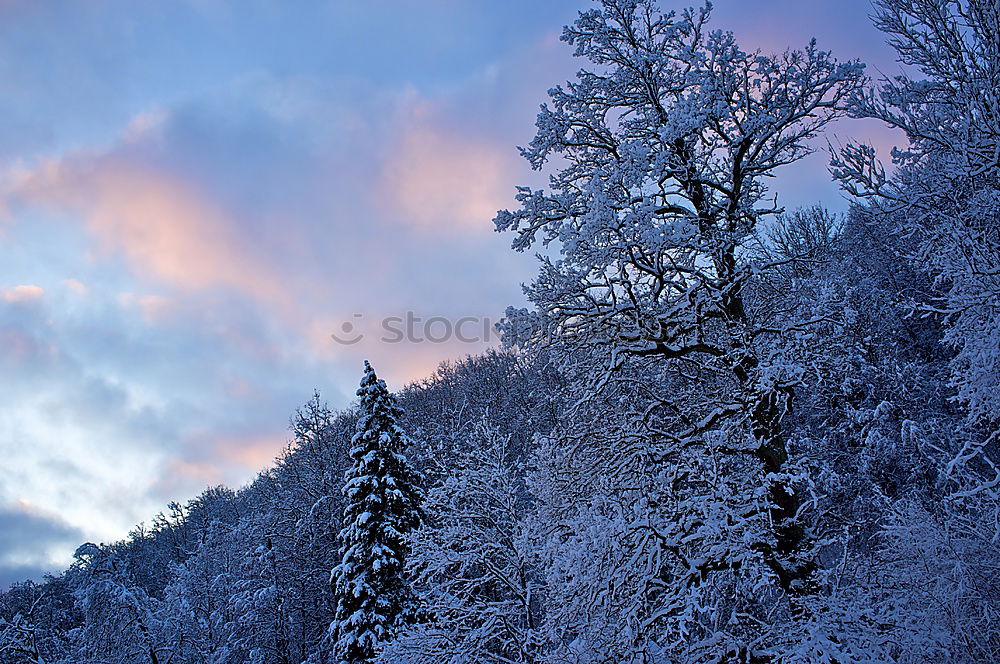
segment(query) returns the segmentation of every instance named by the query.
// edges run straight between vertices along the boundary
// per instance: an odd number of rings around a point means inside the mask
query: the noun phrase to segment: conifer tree
[[[404,576],[405,561],[410,549],[406,537],[420,522],[421,494],[418,475],[402,453],[411,442],[398,424],[403,412],[369,363],[365,360],[365,372],[358,391],[361,413],[349,453],[354,465],[347,472],[343,493],[346,500],[343,525],[339,535],[341,562],[331,571],[331,582],[335,596],[336,610],[331,629],[336,660],[346,664],[361,664],[373,660],[382,644],[391,639],[413,614],[413,594]]]

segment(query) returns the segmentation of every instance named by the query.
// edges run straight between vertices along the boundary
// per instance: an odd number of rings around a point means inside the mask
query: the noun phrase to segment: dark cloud
[[[29,579],[38,581],[44,573],[57,573],[61,571],[45,556],[50,552],[61,549],[71,552],[85,539],[81,530],[70,525],[55,517],[17,504],[0,506],[0,589],[8,587],[11,583]]]
[[[40,582],[46,574],[57,574],[61,570],[56,570],[49,566],[27,565],[7,565],[0,562],[0,592],[4,591],[13,584],[27,581]]]

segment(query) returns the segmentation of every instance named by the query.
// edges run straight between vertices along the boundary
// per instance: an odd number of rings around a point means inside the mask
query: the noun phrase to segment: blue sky
[[[185,500],[210,483],[243,484],[282,449],[289,415],[318,388],[335,408],[347,404],[367,356],[394,387],[429,373],[439,361],[479,350],[484,344],[379,344],[374,333],[352,347],[336,345],[328,336],[347,319],[370,333],[384,315],[491,316],[522,300],[519,285],[532,274],[532,260],[509,251],[509,239],[491,232],[494,211],[512,204],[513,185],[538,182],[513,147],[528,142],[546,89],[570,76],[577,66],[557,35],[587,2],[389,0],[293,3],[270,0],[191,0],[183,2],[0,0],[0,225],[0,450],[7,471],[0,477],[0,583],[61,568],[82,540],[114,540],[174,499]],[[892,56],[867,20],[868,2],[717,1],[714,26],[735,31],[745,47],[779,51],[817,36],[820,46],[892,71]],[[819,153],[777,183],[789,207],[819,201],[844,208]],[[840,123],[835,134],[887,143],[886,133],[863,123]]]

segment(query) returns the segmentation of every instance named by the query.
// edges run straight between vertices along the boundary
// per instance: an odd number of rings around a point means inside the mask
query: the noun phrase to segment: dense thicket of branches
[[[517,210],[499,212],[496,226],[513,234],[515,250],[549,244],[528,292],[532,310],[510,311],[504,328],[509,348],[448,365],[399,394],[400,428],[413,436],[405,452],[425,480],[423,522],[406,537],[407,576],[422,617],[377,643],[379,661],[396,664],[481,663],[963,663],[1000,661],[1000,223],[1000,7],[995,0],[878,0],[873,21],[896,49],[909,75],[872,83],[857,62],[839,63],[812,43],[779,56],[742,51],[730,33],[709,30],[710,8],[663,14],[651,0],[602,0],[564,33],[586,65],[574,81],[553,89],[524,157],[552,175],[547,189],[519,189]],[[345,506],[341,488],[360,411],[330,412],[317,395],[292,418],[293,441],[277,463],[240,492],[214,488],[117,544],[82,546],[71,569],[41,584],[21,583],[0,597],[0,664],[54,662],[188,663],[336,661],[327,629],[337,614],[328,572],[341,562],[337,531]],[[854,201],[843,216],[817,207],[785,212],[770,177],[812,150],[828,122],[844,115],[875,118],[904,131],[910,143],[885,167],[868,146],[848,146],[833,155],[833,172]]]

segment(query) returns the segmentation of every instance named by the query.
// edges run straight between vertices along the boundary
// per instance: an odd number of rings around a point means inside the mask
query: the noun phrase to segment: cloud
[[[70,289],[55,288],[30,305],[0,301],[0,389],[0,457],[6,459],[0,505],[26,497],[41,509],[79,527],[86,539],[107,541],[123,536],[136,522],[147,520],[170,500],[187,500],[209,483],[244,484],[283,448],[287,418],[318,387],[333,403],[347,403],[328,367],[297,347],[288,331],[274,323],[251,301],[219,297],[209,299],[145,294],[120,294],[93,287],[84,299]],[[51,564],[31,567],[53,572],[68,563],[74,546],[65,546]]]
[[[87,286],[79,280],[72,278],[68,278],[61,281],[61,283],[68,289],[78,295],[86,295],[88,291]]]
[[[0,298],[9,303],[22,302],[30,302],[40,299],[44,294],[44,289],[35,285],[19,285],[14,287],[0,290]]]
[[[7,198],[22,206],[40,206],[71,219],[82,217],[88,230],[98,239],[100,252],[106,255],[121,252],[136,272],[182,289],[200,290],[224,287],[267,300],[277,300],[282,294],[281,278],[255,256],[237,232],[238,225],[217,205],[190,183],[133,159],[113,153],[95,155],[83,153],[46,161],[36,168],[21,173]]]
[[[0,364],[9,369],[15,366],[27,368],[48,365],[57,353],[55,348],[20,330],[0,327]]]
[[[154,482],[154,491],[163,495],[192,495],[205,487],[218,485],[239,486],[270,465],[286,446],[289,437],[287,431],[272,427],[265,433],[253,432],[242,434],[221,434],[217,431],[203,431],[192,434],[184,443],[184,447],[192,451],[184,456],[167,460]]]
[[[5,589],[12,582],[29,578],[39,579],[41,574],[52,569],[54,565],[63,562],[63,551],[73,549],[84,540],[83,533],[57,516],[40,510],[24,500],[0,505],[0,546],[0,590]]]
[[[381,181],[374,193],[376,206],[388,203],[390,214],[394,214],[405,224],[414,224],[421,230],[489,232],[489,219],[508,202],[518,164],[516,157],[508,146],[495,144],[481,137],[462,135],[423,122],[408,129],[386,155]]]
[[[171,313],[175,313],[178,307],[177,302],[171,298],[153,294],[137,295],[133,293],[128,292],[120,294],[119,299],[123,307],[134,308],[139,312],[146,323],[153,325],[163,322]]]

